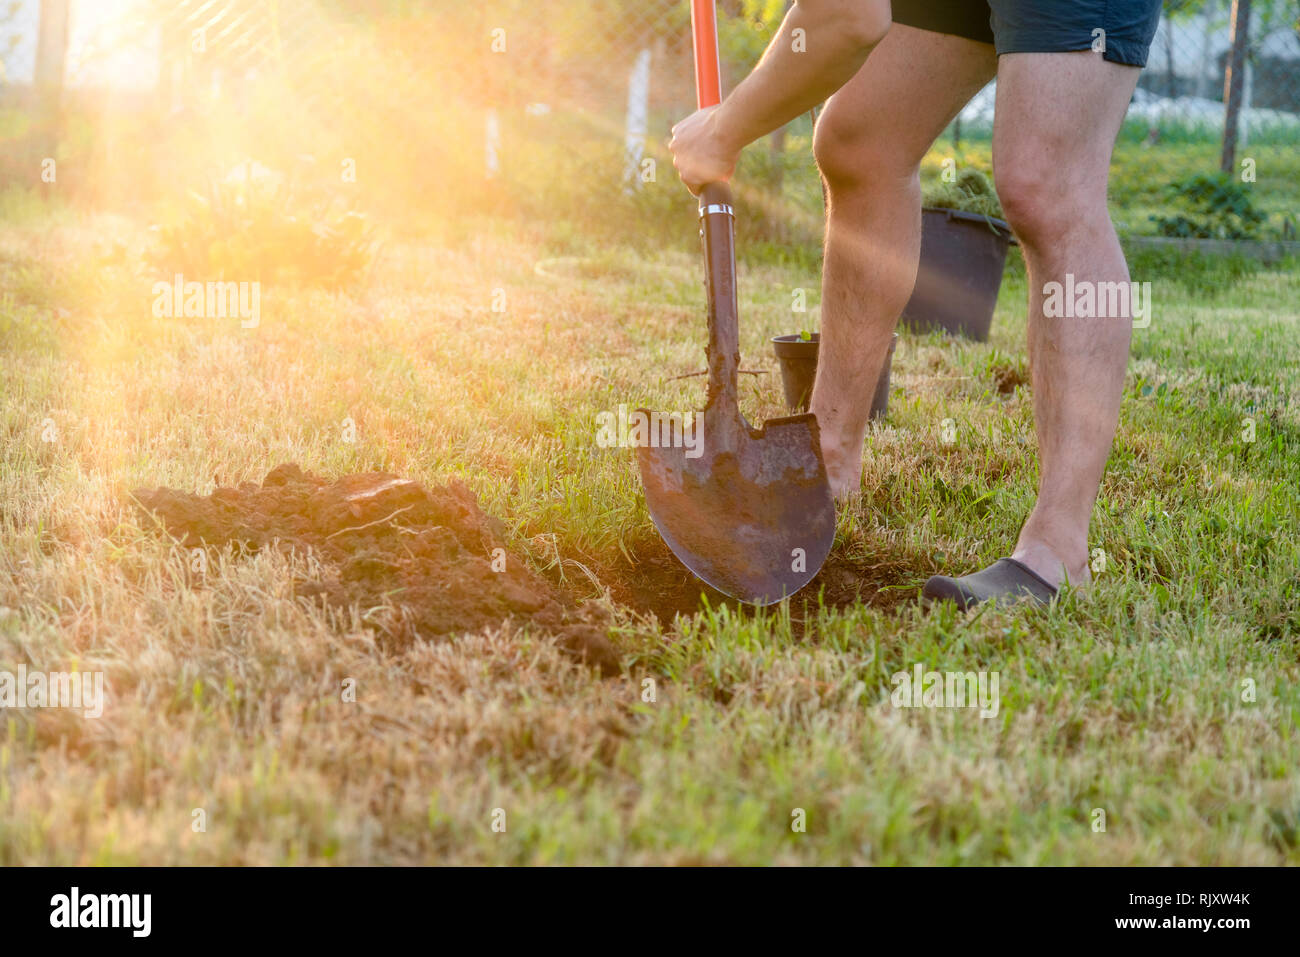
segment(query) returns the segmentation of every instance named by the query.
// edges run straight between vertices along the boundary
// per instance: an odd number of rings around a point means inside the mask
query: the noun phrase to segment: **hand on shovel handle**
[[[728,181],[734,173],[740,150],[726,140],[719,128],[717,106],[711,106],[697,111],[674,126],[668,148],[673,155],[674,166],[683,182],[692,193],[698,195],[704,184]]]

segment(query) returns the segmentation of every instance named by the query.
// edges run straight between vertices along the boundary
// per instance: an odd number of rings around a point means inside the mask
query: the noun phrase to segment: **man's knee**
[[[915,178],[924,152],[911,149],[898,136],[891,136],[885,123],[873,123],[870,117],[840,115],[831,104],[819,120],[814,135],[813,150],[818,168],[832,192],[895,183]]]
[[[1098,186],[1093,177],[1072,173],[1064,164],[1040,163],[995,163],[995,187],[1007,221],[1020,239],[1031,247],[1046,247],[1058,242],[1069,232],[1107,218],[1104,176]]]

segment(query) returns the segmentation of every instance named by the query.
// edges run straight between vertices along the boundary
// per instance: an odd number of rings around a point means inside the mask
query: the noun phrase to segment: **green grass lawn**
[[[769,863],[1300,864],[1300,544],[1300,264],[1258,270],[1145,258],[1133,276],[1153,281],[1154,323],[1136,335],[1119,431],[1091,533],[1106,562],[1090,592],[1068,593],[1050,609],[922,610],[913,596],[931,572],[963,572],[1008,553],[1035,491],[1036,469],[1024,342],[1025,280],[1012,263],[987,345],[904,335],[895,356],[889,419],[870,435],[862,499],[841,512],[834,560],[861,576],[867,602],[754,614],[714,605],[660,626],[636,596],[670,581],[629,450],[597,447],[596,413],[623,405],[688,411],[701,405],[703,367],[702,291],[695,255],[569,243],[577,261],[559,261],[541,232],[487,227],[460,244],[391,246],[366,290],[350,294],[266,288],[256,330],[234,321],[154,318],[144,231],[122,219],[51,216],[36,210],[0,229],[0,669],[104,670],[110,697],[98,721],[51,709],[0,714],[0,863]],[[326,476],[380,468],[431,483],[461,477],[541,571],[609,612],[627,674],[600,681],[523,622],[391,654],[375,642],[366,607],[335,615],[293,592],[306,558],[214,552],[206,575],[188,574],[190,555],[143,529],[126,496],[132,487],[169,485],[201,492],[251,479],[288,460]],[[752,420],[784,414],[767,338],[809,323],[790,309],[796,287],[817,302],[818,271],[769,258],[741,264],[742,356],[745,410]],[[893,708],[891,676],[919,664],[930,670],[999,673],[999,713]],[[341,700],[340,683],[355,680],[356,703]]]

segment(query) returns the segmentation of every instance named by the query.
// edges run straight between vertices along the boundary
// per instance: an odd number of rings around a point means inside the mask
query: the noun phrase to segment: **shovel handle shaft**
[[[708,306],[708,367],[707,408],[715,423],[727,422],[728,426],[740,421],[737,398],[739,361],[738,306],[734,240],[734,219],[731,190],[725,182],[704,185],[699,194],[701,235],[703,240]],[[691,15],[697,102],[700,109],[718,105],[721,100],[721,89],[715,0],[691,0]]]
[[[735,261],[734,218],[731,190],[726,183],[714,183],[703,186],[699,198],[708,303],[708,406],[718,413],[739,415],[737,408],[739,357],[738,302]]]
[[[692,0],[691,15],[697,100],[697,106],[701,109],[719,104],[721,100],[720,89],[720,72],[716,21],[715,0]]]

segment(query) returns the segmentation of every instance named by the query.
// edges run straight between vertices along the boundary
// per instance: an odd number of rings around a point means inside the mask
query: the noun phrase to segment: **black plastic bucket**
[[[813,333],[808,341],[797,335],[776,336],[771,340],[781,371],[783,389],[787,406],[792,413],[807,412],[816,371],[817,356],[819,347],[819,334]],[[887,411],[892,360],[899,336],[894,333],[874,392],[870,414],[873,419],[883,418]]]
[[[922,231],[919,270],[912,295],[903,312],[902,321],[912,330],[923,333],[938,330],[980,341],[987,340],[1002,278],[1008,246],[1014,241],[1008,224],[1000,219],[954,210],[925,207],[922,211]]]

